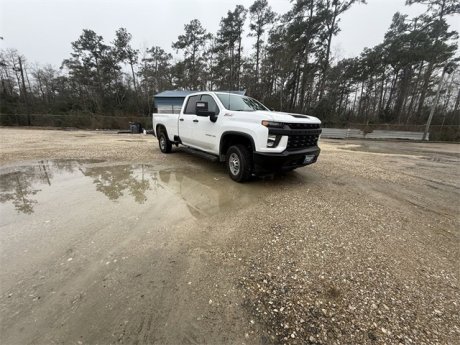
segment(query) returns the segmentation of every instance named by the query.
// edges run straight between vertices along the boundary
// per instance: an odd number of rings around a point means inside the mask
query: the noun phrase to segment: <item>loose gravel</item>
[[[455,150],[445,153],[412,155],[380,154],[348,151],[349,147],[335,141],[333,147],[327,145],[319,164],[311,168],[316,174],[314,179],[306,172],[293,178],[289,186],[269,196],[259,208],[241,216],[232,245],[233,251],[222,255],[230,267],[232,262],[241,268],[239,282],[245,307],[260,326],[259,330],[253,327],[250,339],[262,338],[262,343],[287,344],[457,344],[460,338],[459,245],[459,205],[458,154]]]
[[[437,144],[323,141],[321,155],[317,164],[274,179],[256,180],[249,183],[273,190],[255,204],[232,214],[223,214],[213,219],[203,220],[203,228],[209,233],[208,248],[213,264],[212,269],[202,269],[204,286],[201,298],[216,318],[237,308],[247,316],[247,328],[234,330],[242,336],[246,344],[458,344],[460,338],[459,241],[459,146],[455,144]],[[133,136],[81,131],[68,132],[13,129],[2,129],[1,160],[4,165],[34,159],[93,159],[162,162],[183,166],[187,160],[185,155],[161,155],[150,136]],[[214,228],[228,235],[218,238],[212,235]],[[229,344],[235,338],[228,334]],[[204,317],[197,314],[197,321]]]

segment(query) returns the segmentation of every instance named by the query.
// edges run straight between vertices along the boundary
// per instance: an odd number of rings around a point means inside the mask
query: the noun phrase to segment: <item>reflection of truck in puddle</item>
[[[197,217],[205,215],[210,215],[224,211],[229,208],[242,207],[257,199],[259,187],[255,185],[248,189],[233,183],[221,176],[217,179],[201,171],[194,174],[189,171],[177,171],[161,170],[156,175],[160,186],[174,193],[184,200],[193,215]]]

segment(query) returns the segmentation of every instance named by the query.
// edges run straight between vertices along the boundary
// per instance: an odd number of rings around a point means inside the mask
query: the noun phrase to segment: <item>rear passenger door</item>
[[[187,100],[187,104],[185,106],[184,111],[180,114],[179,119],[178,129],[180,138],[182,143],[186,145],[194,146],[197,144],[194,140],[194,130],[198,121],[195,113],[196,109],[196,102],[200,100],[201,95],[194,96],[190,96]]]

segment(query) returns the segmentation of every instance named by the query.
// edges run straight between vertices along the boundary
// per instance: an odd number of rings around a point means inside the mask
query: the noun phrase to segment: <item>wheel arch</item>
[[[234,131],[227,131],[222,133],[219,145],[219,157],[220,161],[225,161],[225,156],[229,147],[233,145],[240,144],[247,146],[250,151],[254,153],[255,147],[255,143],[253,137],[247,133]]]
[[[165,125],[164,125],[160,123],[158,124],[157,124],[155,128],[155,132],[157,135],[158,136],[161,131],[165,131],[166,135],[167,133],[167,131]]]

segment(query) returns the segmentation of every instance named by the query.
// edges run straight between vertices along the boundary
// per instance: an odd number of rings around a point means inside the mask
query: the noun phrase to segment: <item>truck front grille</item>
[[[296,123],[288,123],[288,126],[292,129],[318,129],[320,128],[320,124],[314,124]]]
[[[317,146],[319,135],[290,135],[288,136],[288,140],[287,149],[290,150],[298,150],[315,146]]]
[[[320,124],[293,123],[289,123],[288,125],[292,132],[288,134],[288,139],[287,150],[298,150],[307,148],[317,146],[320,132],[321,134]]]

